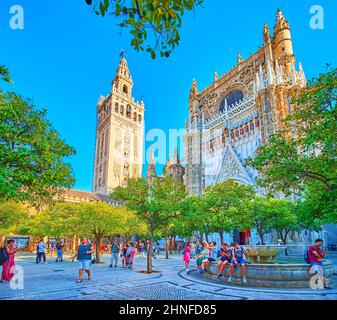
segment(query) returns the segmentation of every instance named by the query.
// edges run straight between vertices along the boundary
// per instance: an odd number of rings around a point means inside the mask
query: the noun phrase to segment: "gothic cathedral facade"
[[[291,99],[296,90],[306,86],[306,78],[300,62],[298,72],[295,67],[296,60],[293,50],[291,31],[288,22],[280,10],[278,12],[273,37],[270,33],[269,28],[265,23],[263,34],[263,46],[254,54],[244,61],[239,53],[236,66],[226,74],[220,77],[215,73],[214,82],[202,92],[198,91],[197,83],[194,79],[189,98],[189,121],[185,124],[186,134],[184,138],[186,170],[185,183],[189,192],[193,194],[202,194],[203,190],[208,186],[231,179],[244,184],[256,186],[254,181],[258,173],[245,165],[245,159],[252,156],[260,145],[266,143],[271,135],[282,128],[284,118],[292,111]]]
[[[107,195],[111,193],[113,189],[119,186],[125,187],[130,178],[140,178],[142,175],[143,151],[144,121],[144,103],[142,99],[140,103],[135,101],[132,95],[132,91],[134,84],[124,54],[122,54],[121,59],[114,78],[111,91],[106,97],[100,97],[97,106],[97,117],[96,140],[94,167],[93,192],[102,195]]]

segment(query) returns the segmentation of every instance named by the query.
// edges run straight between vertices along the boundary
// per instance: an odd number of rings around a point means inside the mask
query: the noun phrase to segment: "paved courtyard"
[[[247,287],[231,286],[219,282],[208,281],[200,275],[193,272],[187,275],[182,268],[181,256],[171,256],[168,261],[162,256],[154,261],[154,269],[161,272],[149,275],[137,272],[146,269],[146,259],[135,258],[135,268],[131,270],[119,268],[108,269],[109,256],[102,257],[105,263],[92,266],[93,276],[91,281],[84,280],[81,284],[75,283],[77,276],[77,264],[66,259],[64,263],[55,263],[53,259],[49,258],[47,263],[38,265],[34,263],[35,255],[17,255],[16,264],[24,269],[24,288],[14,290],[6,283],[0,284],[0,300],[176,300],[288,300],[337,300],[337,290],[297,290],[288,289],[284,290],[251,288]],[[337,254],[329,257],[337,264]],[[337,273],[334,277],[334,282],[337,283]]]

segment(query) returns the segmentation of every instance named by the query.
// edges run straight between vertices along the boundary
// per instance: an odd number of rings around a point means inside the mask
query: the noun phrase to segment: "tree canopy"
[[[163,57],[169,57],[175,47],[179,44],[180,40],[179,30],[182,26],[182,17],[186,11],[191,11],[202,4],[204,0],[126,0],[86,0],[87,4],[93,7],[96,14],[104,17],[108,15],[117,20],[117,25],[121,30],[128,29],[132,38],[131,45],[136,51],[145,51],[151,54],[151,58],[155,59],[158,53]]]
[[[321,74],[309,82],[308,87],[297,93],[292,102],[293,110],[285,121],[284,128],[270,138],[269,142],[258,149],[255,159],[249,159],[248,164],[261,172],[262,176],[258,182],[262,187],[267,187],[273,191],[280,191],[287,195],[294,192],[308,201],[307,207],[317,218],[317,212],[325,222],[336,222],[337,212],[337,130],[337,113],[336,109],[337,93],[337,69],[328,69],[327,72]]]
[[[0,88],[0,200],[6,200],[23,201],[28,202],[37,207],[41,207],[52,199],[63,188],[70,188],[75,182],[70,164],[64,162],[64,158],[71,156],[75,154],[75,150],[64,141],[46,118],[46,110],[43,109],[39,110],[32,104],[30,99],[26,99],[14,92],[6,92]],[[8,71],[2,66],[0,72],[2,80],[10,80]]]

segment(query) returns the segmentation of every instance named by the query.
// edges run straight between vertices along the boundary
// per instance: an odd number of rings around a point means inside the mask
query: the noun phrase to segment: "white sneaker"
[[[189,270],[189,269],[185,269],[185,270],[188,274]]]
[[[228,280],[228,282],[232,282],[232,277],[229,277]]]
[[[242,281],[243,283],[247,283],[247,281],[246,277],[243,277]]]

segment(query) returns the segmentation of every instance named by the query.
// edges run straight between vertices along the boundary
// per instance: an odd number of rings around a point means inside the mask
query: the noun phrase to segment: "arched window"
[[[138,116],[138,122],[142,122],[142,115],[140,113]]]
[[[134,122],[138,121],[137,120],[137,114],[138,113],[134,112],[133,119]]]
[[[124,85],[123,88],[123,93],[128,94],[128,89],[127,85]]]
[[[227,100],[227,105],[229,109],[236,103],[243,99],[244,96],[242,91],[238,90],[236,90],[231,92],[222,100],[219,111],[222,112],[225,110],[225,104]]]
[[[128,105],[127,106],[126,114],[127,118],[131,119],[131,107],[132,106]]]
[[[115,105],[115,112],[118,113],[119,111],[119,105],[117,102]]]
[[[123,115],[124,115],[124,106],[121,106],[120,109],[120,114]]]

